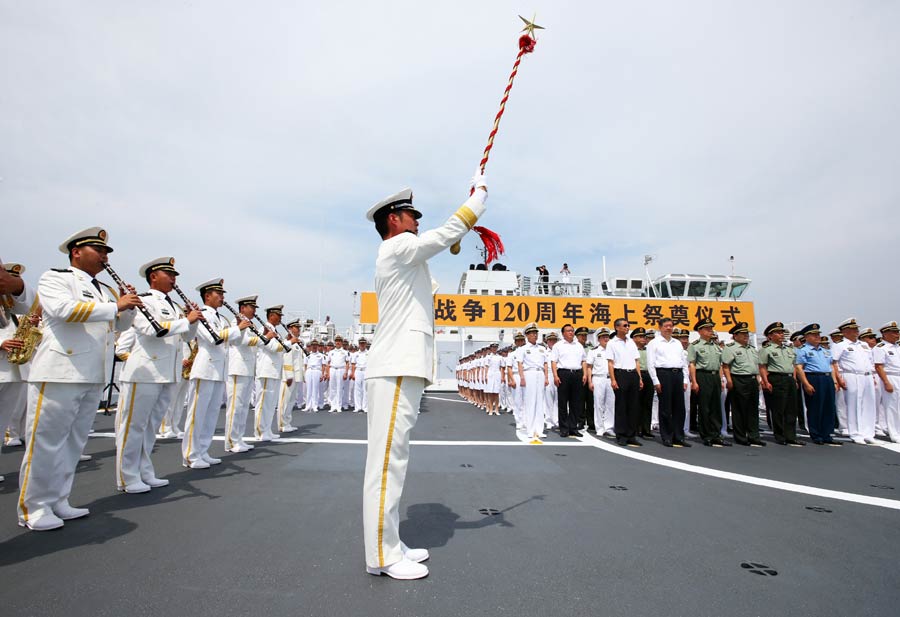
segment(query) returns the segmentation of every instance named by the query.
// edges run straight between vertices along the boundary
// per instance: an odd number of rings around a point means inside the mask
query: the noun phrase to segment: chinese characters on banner
[[[612,329],[615,318],[627,318],[633,327],[657,328],[659,319],[666,317],[672,318],[676,327],[691,329],[702,318],[711,318],[717,330],[725,332],[739,321],[747,322],[752,333],[756,331],[753,303],[723,300],[719,301],[695,301],[649,298],[608,298],[505,296],[478,296],[439,294],[434,297],[435,326],[482,327],[505,327],[520,328],[533,321],[545,329],[560,328],[567,323],[594,329],[605,327]],[[361,295],[361,323],[378,323],[377,299],[374,293],[366,292]]]

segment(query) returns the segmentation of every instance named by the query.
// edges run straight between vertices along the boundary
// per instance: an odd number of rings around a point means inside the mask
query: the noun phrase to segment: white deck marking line
[[[452,399],[432,396],[423,396],[423,399],[428,400],[436,400],[449,402],[460,403],[470,404],[468,401],[456,399]]]
[[[528,441],[454,441],[432,440],[411,440],[411,445],[450,446],[529,446]],[[312,438],[301,438],[283,437],[270,442],[263,442],[254,438],[247,438],[248,442],[277,444],[286,443],[327,444],[366,445],[368,440],[362,439]],[[590,447],[591,444],[575,441],[567,441],[565,442],[544,442],[543,446],[570,447]],[[116,438],[114,433],[97,432],[91,433],[90,437]],[[224,436],[214,436],[213,441],[224,441]]]
[[[626,447],[608,444],[584,432],[582,440],[596,448],[629,458],[693,473],[770,488],[833,499],[893,509],[900,510],[900,501],[857,494],[767,479],[694,465],[637,452]]]

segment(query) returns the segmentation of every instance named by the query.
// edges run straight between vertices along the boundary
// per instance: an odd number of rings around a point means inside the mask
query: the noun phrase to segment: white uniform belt
[[[592,375],[592,377],[597,378],[601,378],[610,379],[610,375],[608,373],[604,374],[603,374],[596,373]]]
[[[885,374],[891,376],[896,376],[900,377],[900,372],[887,372],[886,370]]]
[[[846,371],[842,371],[843,373],[857,375],[865,376],[869,376],[873,375],[873,372],[866,372]]]
[[[524,368],[522,369],[526,372],[531,371],[542,371],[545,369],[538,367],[533,367],[529,368]]]
[[[311,370],[316,371],[320,371],[322,370],[321,367],[314,367],[310,366],[312,367],[308,367],[310,371]]]

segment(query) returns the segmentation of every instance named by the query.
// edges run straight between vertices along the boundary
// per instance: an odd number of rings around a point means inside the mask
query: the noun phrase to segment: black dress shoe
[[[718,442],[720,446],[730,447],[734,444],[733,443],[723,439],[720,439]]]
[[[711,440],[705,439],[702,440],[703,445],[708,447],[712,447],[714,444]]]
[[[625,439],[621,439],[617,438],[616,440],[616,444],[623,447],[628,445],[628,441]]]
[[[562,430],[560,430],[559,433],[560,437],[565,438],[569,436],[569,435],[568,431]]]
[[[824,445],[825,442],[823,440],[819,439],[814,439],[813,442],[816,445]]]
[[[827,440],[823,442],[826,443],[824,444],[830,446],[834,447],[838,447],[842,446],[842,443],[832,440]]]
[[[664,447],[669,447],[669,448],[673,447],[673,442],[666,440],[662,440],[662,442],[661,442]]]
[[[749,446],[751,442],[736,438],[735,437],[734,442],[735,444],[743,446]]]
[[[797,440],[786,440],[784,443],[791,446],[798,447],[802,447],[806,444]]]
[[[775,439],[775,440],[778,445],[788,445],[790,442],[784,439],[778,438]]]
[[[679,447],[688,448],[692,447],[692,445],[684,440],[676,440],[673,444]]]
[[[581,437],[583,436],[581,432],[578,430],[574,430],[576,431],[571,431],[569,434],[570,437]]]
[[[640,442],[635,438],[631,438],[626,441],[628,446],[637,447],[642,447],[643,444]]]
[[[576,427],[577,430],[583,430],[584,428],[584,427],[583,423],[578,423]]]
[[[760,447],[765,447],[766,445],[767,444],[759,439],[750,439],[749,442],[751,446]]]
[[[648,432],[644,431],[646,432],[642,432],[639,436],[644,439],[646,439],[653,440],[654,438],[652,434],[653,433]]]

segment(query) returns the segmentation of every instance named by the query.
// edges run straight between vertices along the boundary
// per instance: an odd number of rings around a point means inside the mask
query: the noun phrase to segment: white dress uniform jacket
[[[123,382],[144,383],[174,383],[179,380],[182,368],[184,343],[196,337],[197,323],[191,324],[180,309],[170,302],[162,292],[152,289],[141,296],[142,302],[162,326],[169,329],[169,334],[164,337],[157,337],[155,331],[145,316],[139,312],[134,317],[133,328],[137,334],[119,378]]]
[[[78,383],[104,383],[108,377],[115,343],[115,331],[130,328],[136,310],[119,314],[114,293],[101,283],[99,289],[92,284],[92,277],[78,268],[48,270],[40,277],[38,293],[43,310],[43,337],[32,359],[29,382]],[[77,323],[81,327],[70,327]]]
[[[268,345],[261,347],[257,355],[256,372],[257,379],[281,379],[286,355],[282,346],[277,340],[273,338]],[[275,331],[271,324],[265,323],[266,329]]]
[[[264,346],[274,353],[283,349],[279,342],[273,338],[267,342],[260,343],[260,339],[246,327],[240,337],[228,345],[228,360],[227,375],[232,376],[236,375],[241,376],[255,377],[256,373],[257,354],[260,348]],[[231,321],[230,326],[234,328],[238,327],[237,318]]]
[[[434,376],[433,344],[434,326],[432,280],[427,261],[463,237],[486,209],[479,199],[471,199],[442,226],[419,235],[404,233],[382,242],[377,255],[375,270],[379,318],[377,330],[370,351],[366,377],[416,376],[426,379],[426,386],[432,383]]]
[[[216,346],[211,336],[205,327],[197,328],[198,351],[191,370],[190,379],[201,379],[213,381],[224,381],[226,373],[226,366],[227,350],[229,342],[240,341],[241,331],[236,325],[231,325],[211,307],[203,305],[202,310],[204,316],[214,330],[224,342]]]

